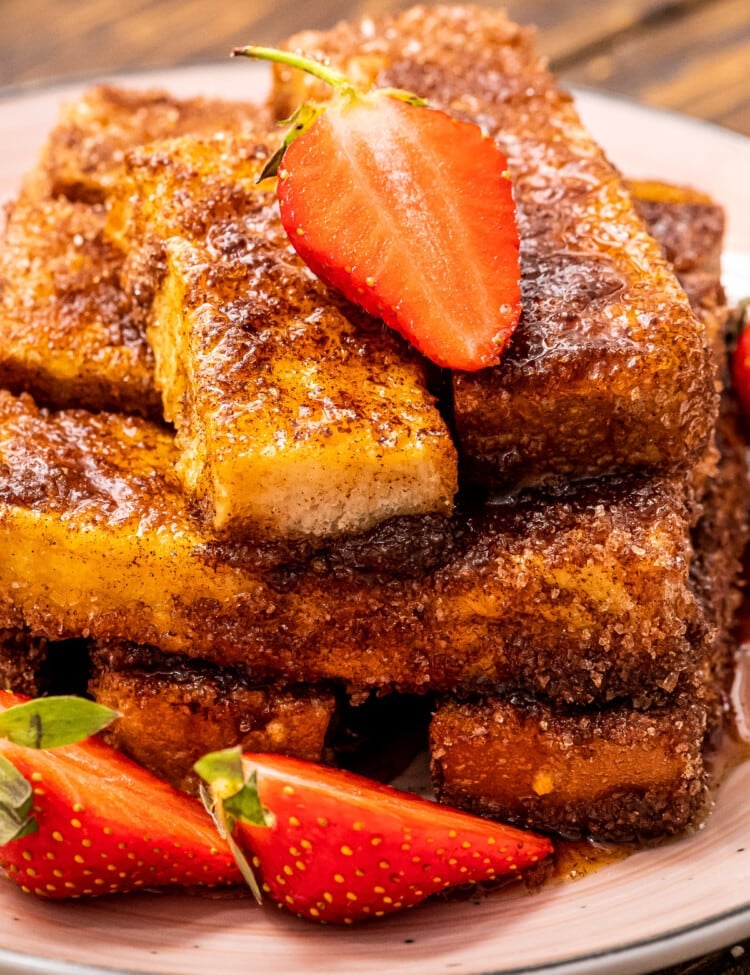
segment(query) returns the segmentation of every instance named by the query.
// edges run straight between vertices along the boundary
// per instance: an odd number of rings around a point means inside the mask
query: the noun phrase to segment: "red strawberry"
[[[271,49],[249,47],[233,53],[279,61],[306,70],[334,86],[337,93],[328,107],[305,105],[293,116],[294,127],[265,173],[279,173],[278,194],[283,225],[300,256],[319,278],[373,315],[378,316],[440,366],[472,371],[495,364],[520,320],[519,237],[506,159],[496,145],[476,126],[427,107],[419,98],[390,88],[360,93],[343,74],[307,59]]]
[[[171,788],[95,737],[50,751],[45,749],[45,723],[56,698],[31,703],[37,716],[25,724],[39,733],[42,749],[0,738],[0,827],[4,844],[0,848],[0,862],[9,877],[25,890],[53,899],[127,891],[144,887],[234,884],[243,882],[229,849],[199,802]],[[9,735],[8,727],[17,713],[17,708],[0,714],[0,735]],[[24,699],[0,691],[0,706],[8,708]],[[16,741],[30,738],[13,730],[9,732]],[[76,706],[98,707],[79,699]]]
[[[277,904],[299,915],[325,922],[347,923],[411,907],[436,892],[458,885],[492,880],[516,872],[544,859],[553,848],[546,838],[474,817],[344,772],[277,755],[240,754],[236,749],[205,756],[195,768],[210,783],[217,813],[260,875],[261,887]]]
[[[741,332],[732,362],[733,383],[746,415],[750,416],[750,300],[741,306],[739,311]]]

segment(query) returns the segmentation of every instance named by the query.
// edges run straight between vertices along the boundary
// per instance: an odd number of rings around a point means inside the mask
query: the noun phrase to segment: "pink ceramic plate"
[[[549,975],[633,975],[688,958],[750,936],[750,819],[746,812],[750,763],[736,769],[720,791],[715,809],[703,830],[680,841],[640,853],[577,881],[549,887],[534,896],[508,894],[475,902],[430,904],[385,921],[344,930],[312,926],[235,896],[143,895],[58,905],[40,902],[8,885],[0,885],[0,973],[11,975],[78,975],[127,971],[181,975],[294,975],[322,973],[396,975],[509,975],[526,971]],[[581,92],[578,99],[584,116],[621,170],[634,177],[657,177],[691,183],[714,194],[728,208],[730,220],[725,267],[727,283],[734,299],[750,292],[750,141],[716,128],[607,97]],[[29,92],[0,101],[0,200],[10,196],[55,118],[60,101],[77,93],[76,87]],[[264,69],[243,62],[128,78],[128,84],[164,86],[179,94],[216,94],[228,97],[262,97],[268,78]]]

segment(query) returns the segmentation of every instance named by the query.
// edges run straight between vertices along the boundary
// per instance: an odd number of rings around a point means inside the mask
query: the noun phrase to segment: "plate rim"
[[[644,975],[654,969],[642,967],[641,962],[647,960],[648,948],[674,945],[680,949],[674,955],[667,958],[663,966],[659,961],[659,967],[667,967],[695,956],[682,950],[693,936],[714,932],[718,939],[710,947],[701,949],[699,957],[728,946],[737,940],[745,940],[748,934],[726,937],[735,928],[731,922],[746,922],[750,932],[750,901],[744,905],[713,915],[696,925],[686,925],[672,929],[666,933],[591,953],[571,957],[561,961],[521,967],[476,971],[472,975],[575,975]],[[163,971],[95,965],[38,956],[0,947],[0,973],[11,975],[164,975]],[[624,968],[621,963],[638,954],[642,956],[639,962],[637,957],[631,958],[638,964]],[[597,964],[601,961],[607,961],[607,968],[602,968]]]

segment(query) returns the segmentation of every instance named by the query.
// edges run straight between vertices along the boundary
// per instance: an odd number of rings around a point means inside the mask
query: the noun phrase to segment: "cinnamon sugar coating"
[[[471,6],[415,7],[400,13],[344,23],[327,32],[306,32],[289,39],[287,46],[331,61],[361,79],[412,90],[450,113],[477,121],[498,143],[507,156],[517,204],[521,244],[523,311],[521,322],[499,366],[473,374],[453,375],[453,411],[465,472],[473,481],[505,490],[598,475],[624,469],[684,469],[696,461],[708,443],[717,409],[713,366],[704,327],[695,319],[667,261],[644,228],[622,179],[581,124],[570,96],[560,90],[533,48],[533,32],[513,24],[500,13]],[[298,71],[275,65],[274,108],[281,116],[311,88]]]

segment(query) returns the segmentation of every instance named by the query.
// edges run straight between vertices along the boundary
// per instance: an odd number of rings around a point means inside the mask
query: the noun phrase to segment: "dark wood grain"
[[[563,76],[568,80],[616,92],[624,92],[648,104],[669,108],[750,134],[750,2],[746,0],[717,0],[717,2],[696,4],[691,8],[621,32],[589,49],[585,58],[577,57],[563,62]]]
[[[539,45],[565,80],[582,83],[717,122],[750,136],[750,0],[552,0],[510,0],[489,5],[506,7],[514,19],[539,25]],[[307,27],[327,28],[342,17],[404,7],[404,0],[305,0],[250,0],[246,3],[222,3],[211,0],[1,0],[0,85],[219,60],[237,43],[278,41],[288,34]]]
[[[722,124],[750,136],[750,0],[509,0],[501,4],[515,20],[539,26],[539,45],[564,80],[620,94]],[[236,4],[217,0],[0,0],[0,86],[70,77],[89,77],[121,71],[222,60],[237,43],[272,43],[302,28],[327,28],[343,17],[377,13],[407,5],[397,0],[248,0]],[[750,975],[750,939],[743,943],[675,967],[661,975]]]

